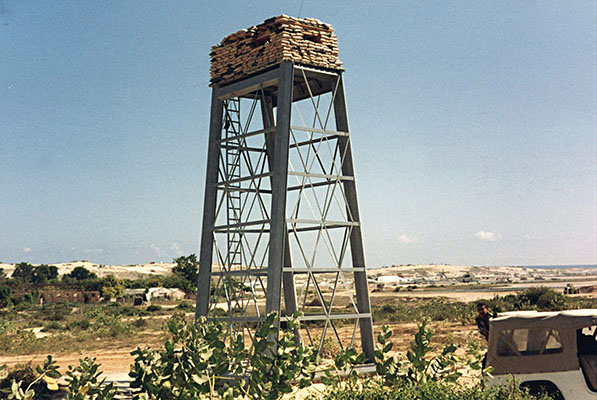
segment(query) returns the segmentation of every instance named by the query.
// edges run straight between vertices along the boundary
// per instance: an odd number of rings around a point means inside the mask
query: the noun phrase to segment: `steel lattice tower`
[[[232,330],[250,336],[268,312],[277,312],[283,318],[298,310],[302,312],[300,338],[321,350],[329,337],[341,348],[355,345],[359,340],[366,357],[373,362],[374,344],[369,296],[342,72],[316,69],[288,61],[260,74],[223,86],[213,88],[212,95],[207,168],[197,298],[197,315],[229,322]]]

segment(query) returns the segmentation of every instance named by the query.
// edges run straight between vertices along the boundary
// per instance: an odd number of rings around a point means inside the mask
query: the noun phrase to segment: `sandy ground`
[[[465,274],[480,275],[492,275],[497,277],[544,276],[564,278],[568,276],[584,276],[591,275],[597,279],[597,268],[576,268],[557,270],[530,268],[515,266],[494,267],[438,264],[421,264],[419,265],[402,265],[368,269],[368,276],[373,279],[385,275],[395,275],[405,277],[414,277],[435,276],[442,275],[449,279],[457,278]],[[175,264],[171,263],[155,262],[144,264],[118,265],[105,265],[85,260],[76,260],[68,263],[52,263],[58,268],[59,276],[68,273],[78,266],[84,267],[100,276],[112,274],[121,278],[132,278],[144,275],[164,275],[170,273]],[[0,267],[10,277],[16,264],[0,263]]]
[[[84,260],[80,261],[76,260],[68,263],[57,263],[49,264],[57,267],[59,276],[69,273],[76,267],[83,267],[96,274],[101,277],[111,274],[122,279],[131,279],[149,275],[166,275],[170,273],[175,264],[171,263],[154,262],[146,264],[124,265],[105,265]],[[10,276],[14,270],[15,264],[0,263],[0,267],[6,274]]]
[[[67,370],[68,365],[78,364],[78,360],[86,356],[96,358],[105,374],[116,380],[126,376],[134,359],[129,353],[140,344],[127,345],[120,342],[112,344],[107,343],[104,349],[79,353],[56,353],[52,354],[63,372]],[[474,326],[464,326],[460,323],[450,322],[436,322],[431,324],[432,329],[437,333],[433,341],[438,347],[453,341],[458,344],[465,344],[471,338],[476,338]],[[391,324],[390,326],[394,333],[392,339],[397,354],[405,354],[417,328],[416,323],[404,323],[402,324]],[[42,363],[46,357],[47,353],[39,353],[26,355],[0,356],[0,365],[6,365],[10,367],[19,364],[30,362],[34,365]],[[352,336],[352,327],[345,326],[338,329],[340,337],[346,340]],[[377,324],[374,328],[376,334],[381,331],[381,325]],[[151,344],[151,348],[158,348],[155,344]]]

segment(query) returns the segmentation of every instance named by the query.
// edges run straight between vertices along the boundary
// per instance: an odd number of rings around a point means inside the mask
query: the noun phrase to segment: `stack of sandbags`
[[[293,61],[298,64],[336,70],[342,70],[342,63],[339,58],[337,39],[331,26],[313,18],[307,18],[301,19],[282,15],[265,20],[262,24],[236,32],[224,38],[220,44],[212,47],[211,55],[211,86],[221,86],[249,76],[285,61]]]

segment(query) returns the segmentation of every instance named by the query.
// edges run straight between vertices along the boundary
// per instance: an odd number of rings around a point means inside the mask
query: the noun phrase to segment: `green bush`
[[[7,306],[10,301],[12,291],[11,291],[10,287],[4,285],[0,285],[0,308]]]
[[[124,336],[128,334],[132,331],[132,326],[129,322],[123,321],[120,315],[112,315],[106,314],[100,309],[99,311],[92,314],[88,313],[91,317],[92,321],[90,325],[98,334],[113,337],[115,338]]]
[[[544,287],[537,287],[535,288],[528,288],[518,295],[518,299],[523,308],[533,308],[535,307],[540,310],[552,311],[553,310],[560,310],[567,307],[567,297],[563,293],[557,292],[555,290]]]
[[[11,330],[0,335],[0,354],[29,354],[43,349],[43,342],[37,339],[34,333],[28,330]]]
[[[79,365],[75,367],[69,366],[65,378],[68,385],[68,394],[67,399],[71,399],[82,400],[86,399],[101,400],[113,400],[116,390],[114,383],[105,384],[105,378],[101,377],[102,373],[99,369],[100,365],[96,363],[96,358],[92,358],[86,357],[79,360]]]
[[[74,304],[66,302],[59,302],[61,303],[47,304],[40,307],[36,307],[35,311],[33,315],[34,319],[51,321],[55,320],[60,321],[65,320],[72,312]]]
[[[242,336],[233,337],[227,346],[228,328],[218,321],[207,322],[204,318],[197,323],[175,318],[171,319],[168,326],[173,339],[166,342],[162,351],[138,348],[130,354],[136,357],[129,376],[134,379],[130,386],[138,390],[137,398],[156,398],[163,399],[186,398],[216,398],[216,391],[226,399],[231,399],[244,395],[249,399],[278,399],[285,393],[292,392],[292,383],[297,382],[299,386],[309,386],[314,372],[314,352],[300,344],[296,344],[291,333],[297,319],[288,322],[289,328],[278,340],[273,339],[277,331],[274,314],[270,314],[255,334],[251,352],[246,348]],[[245,376],[245,380],[230,379],[241,375]],[[272,353],[274,340],[278,350]]]
[[[86,318],[81,318],[83,319],[78,319],[71,322],[67,324],[66,328],[69,330],[79,330],[84,331],[89,329],[91,325],[91,324],[90,320]]]
[[[171,277],[176,281],[176,286],[188,293],[192,293],[196,291],[197,283],[198,265],[198,261],[195,254],[190,254],[192,255],[179,257],[173,260],[176,264],[173,269]],[[167,281],[168,279],[163,280]]]
[[[374,379],[364,379],[359,385],[355,385],[337,388],[330,388],[321,396],[313,396],[308,400],[316,400],[320,399],[327,400],[539,400],[524,391],[510,386],[483,389],[480,385],[470,386],[440,382],[427,382],[419,386],[413,386],[406,383],[401,383],[390,387],[379,385]],[[548,396],[541,399],[549,399]]]
[[[52,321],[45,325],[45,326],[43,330],[46,331],[51,331],[64,330],[65,328],[63,325],[56,321]]]
[[[147,325],[147,321],[141,317],[133,322],[133,326],[136,328],[139,328],[144,327]]]
[[[151,305],[147,307],[147,311],[150,312],[158,312],[162,310],[162,307],[158,305]]]
[[[391,322],[395,323],[402,322],[422,321],[428,319],[435,321],[451,321],[462,322],[463,324],[472,323],[476,314],[476,306],[472,303],[453,302],[442,298],[436,298],[428,300],[420,300],[412,301],[398,298],[391,303],[387,303],[381,306],[372,306],[374,320],[386,323]]]
[[[13,368],[12,368],[4,379],[0,381],[0,391],[10,390],[13,382],[22,382],[20,386],[26,387],[32,384],[38,377],[38,375],[35,371],[30,362],[26,364],[17,365]],[[46,387],[45,382],[36,382],[31,386],[36,393],[36,398],[43,399],[47,399],[51,393]]]
[[[2,335],[13,330],[14,330],[14,328],[13,324],[9,321],[4,319],[0,319],[0,335]]]
[[[0,389],[3,394],[7,394],[9,399],[23,400],[38,399],[44,400],[56,398],[54,392],[59,389],[56,381],[61,375],[58,371],[55,361],[53,361],[51,356],[48,356],[42,366],[38,365],[33,369],[30,363],[13,368],[9,373],[7,377],[0,382]]]
[[[186,303],[181,303],[176,306],[176,309],[188,312],[194,312],[195,310],[195,305],[188,303],[184,302]]]

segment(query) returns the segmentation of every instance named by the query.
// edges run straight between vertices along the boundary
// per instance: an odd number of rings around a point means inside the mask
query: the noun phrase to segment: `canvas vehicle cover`
[[[488,364],[494,368],[494,374],[517,374],[551,372],[575,370],[579,368],[579,360],[577,352],[577,330],[583,328],[597,325],[597,309],[586,309],[582,310],[570,310],[558,312],[542,312],[530,311],[503,313],[490,321]]]

